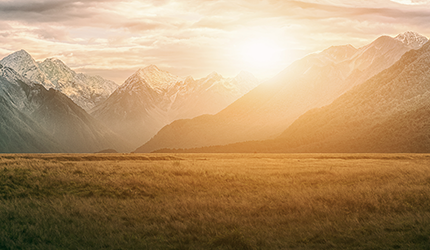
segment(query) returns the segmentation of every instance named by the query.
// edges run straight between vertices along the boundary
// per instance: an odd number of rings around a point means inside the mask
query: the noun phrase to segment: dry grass
[[[113,154],[79,155],[0,155],[0,249],[430,249],[430,155],[416,154],[190,154],[167,155]]]

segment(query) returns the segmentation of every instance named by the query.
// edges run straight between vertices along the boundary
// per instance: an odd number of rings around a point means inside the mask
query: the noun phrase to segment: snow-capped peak
[[[167,89],[171,86],[173,85],[180,80],[182,80],[177,76],[173,75],[166,71],[160,70],[157,66],[153,65],[143,68],[139,69],[135,74],[137,77],[145,81],[151,88],[159,90],[163,89]]]
[[[60,59],[56,58],[48,58],[46,59],[42,62],[50,63],[58,65],[61,65],[63,67],[67,67]]]
[[[65,63],[60,60],[56,58],[48,58],[43,61],[44,62],[38,63],[40,67],[44,67],[49,69],[51,71],[61,71],[69,73],[73,72]]]
[[[95,106],[95,104],[107,98],[114,90],[118,86],[114,82],[106,80],[100,77],[89,76],[81,73],[78,74],[71,69],[60,60],[55,58],[50,58],[46,59],[42,62],[36,62],[24,49],[11,54],[0,61],[5,67],[11,68],[24,77],[36,83],[42,84],[47,89],[53,88],[61,92],[72,99],[77,104],[83,108],[88,110]]]
[[[36,63],[29,53],[24,50],[19,50],[7,56],[1,60],[1,63],[5,66],[15,69],[18,72],[22,74],[23,72],[20,71],[24,71],[30,67],[32,67],[36,66]]]
[[[413,49],[418,49],[428,41],[428,38],[419,34],[415,32],[409,31],[406,32],[402,34],[400,34],[395,37],[395,39],[403,43],[407,46]]]
[[[18,51],[17,51],[11,55],[15,54],[17,56],[24,56],[30,58],[31,58],[31,56],[28,52],[23,49],[22,49]]]
[[[214,71],[214,72],[211,73],[205,78],[210,79],[214,79],[214,78],[218,79],[222,79],[223,77],[221,75]]]
[[[20,50],[13,53],[8,56],[9,57],[13,58],[22,57],[30,59],[32,59],[31,55],[26,51],[23,49]]]
[[[155,65],[152,64],[148,66],[142,69],[142,70],[147,71],[160,71],[160,69]]]
[[[29,53],[24,50],[20,50],[13,53],[4,58],[0,61],[4,66],[9,67],[13,69],[18,73],[27,78],[43,85],[48,89],[55,87],[44,75],[39,68],[37,62],[33,59]]]
[[[62,89],[58,86],[63,84],[64,83],[73,81],[74,76],[75,77],[76,73],[73,71],[66,65],[60,60],[55,58],[48,58],[43,61],[44,62],[38,63],[41,70],[44,72],[48,79],[49,79],[56,85],[56,89]]]

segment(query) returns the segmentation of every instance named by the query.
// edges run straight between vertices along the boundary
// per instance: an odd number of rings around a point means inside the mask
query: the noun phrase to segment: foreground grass
[[[98,155],[0,155],[0,249],[430,249],[430,155],[388,154],[213,154],[144,155],[136,154],[102,154]]]

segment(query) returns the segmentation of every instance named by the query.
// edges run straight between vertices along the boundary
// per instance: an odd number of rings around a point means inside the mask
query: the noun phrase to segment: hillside
[[[260,85],[236,101],[220,112],[212,116],[203,116],[192,119],[176,121],[164,127],[148,142],[138,148],[135,152],[150,152],[164,148],[197,148],[206,146],[221,145],[238,142],[276,138],[301,115],[310,109],[322,107],[329,104],[341,95],[353,87],[362,83],[373,76],[392,65],[406,52],[414,48],[418,48],[428,39],[415,33],[407,32],[394,38],[386,36],[380,37],[370,44],[357,49],[349,45],[331,47],[319,53],[310,55],[294,63],[273,79]]]
[[[47,90],[41,85],[24,78],[11,68],[0,66],[0,107],[1,111],[0,120],[0,152],[13,152],[17,153],[30,152],[40,153],[55,152],[67,152],[71,153],[94,152],[109,148],[114,148],[120,151],[130,150],[128,144],[81,108],[59,91],[53,89]]]
[[[417,153],[430,152],[430,43],[426,43],[421,49],[408,52],[396,63],[376,76],[349,91],[327,106],[310,110],[299,118],[277,138],[272,140],[246,142],[219,146],[199,148],[187,150],[172,150],[175,152],[303,152],[326,153],[332,152],[341,153],[349,152],[358,153],[362,152],[375,153],[389,152],[394,153]],[[158,152],[173,152],[171,150],[165,149]]]
[[[347,93],[328,106],[323,108],[310,111],[301,117],[295,122],[281,135],[279,139],[289,151],[318,152],[430,152],[430,44],[428,43],[419,50],[409,52],[403,56],[401,60],[391,67],[370,80]]]

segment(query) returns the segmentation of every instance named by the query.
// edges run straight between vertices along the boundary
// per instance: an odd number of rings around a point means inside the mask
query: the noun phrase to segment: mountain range
[[[216,113],[257,85],[259,81],[249,73],[241,72],[236,78],[224,78],[215,72],[202,79],[194,80],[191,76],[183,78],[171,74],[153,65],[139,70],[119,87],[114,83],[97,76],[91,76],[74,72],[59,59],[49,58],[37,63],[24,49],[11,54],[0,61],[4,77],[0,84],[2,118],[0,125],[0,152],[91,152],[109,149],[114,149],[121,152],[129,151],[146,141],[157,132],[160,128],[178,118],[188,118],[207,113]]]
[[[0,152],[19,153],[31,153],[66,152],[74,153],[99,151],[108,148],[114,148],[121,152],[130,150],[129,144],[107,128],[100,122],[92,117],[88,113],[59,91],[52,88],[48,90],[43,86],[24,77],[11,68],[4,66],[0,64]]]
[[[362,84],[355,87],[338,98],[332,103],[327,106],[310,110],[300,117],[277,138],[269,140],[242,142],[221,146],[206,147],[179,151],[183,152],[288,152],[337,153],[358,153],[362,152],[383,153],[430,153],[430,43],[426,43],[422,48],[408,52],[395,64]],[[170,152],[179,150],[160,150],[160,152]]]
[[[40,153],[65,152],[69,153],[112,152],[164,152],[430,152],[430,45],[427,38],[414,32],[406,32],[395,37],[381,36],[369,44],[359,48],[350,45],[334,46],[320,52],[311,54],[295,62],[272,79],[261,84],[251,73],[242,72],[234,78],[225,78],[215,72],[201,79],[176,76],[153,65],[138,70],[120,86],[103,78],[75,72],[58,59],[50,58],[38,63],[24,50],[18,51],[0,60],[0,152],[19,153],[31,152]]]
[[[53,88],[66,95],[82,108],[88,111],[96,105],[107,98],[118,86],[115,82],[104,79],[99,76],[91,76],[81,73],[77,73],[64,64],[61,60],[54,58],[48,58],[41,62],[36,62],[29,53],[24,50],[20,50],[7,56],[0,61],[2,65],[13,69],[18,73],[32,81],[41,84],[47,89]]]
[[[92,115],[106,124],[114,131],[121,135],[137,147],[151,138],[164,126],[178,119],[191,118],[204,114],[215,114],[258,85],[259,81],[250,73],[242,72],[234,78],[225,78],[214,72],[204,78],[195,80],[190,76],[183,78],[173,75],[166,71],[160,70],[155,64],[144,68],[140,69],[127,79],[109,98],[98,105],[91,111]]]
[[[350,45],[331,47],[319,53],[309,55],[291,65],[271,80],[261,84],[217,114],[200,116],[195,118],[178,120],[161,129],[152,139],[137,149],[135,152],[150,152],[161,149],[175,148],[188,149],[256,140],[274,139],[280,135],[299,117],[309,110],[322,107],[329,104],[354,87],[359,85],[391,66],[410,50],[419,48],[429,40],[425,37],[413,32],[406,32],[395,37],[381,36],[371,43],[367,45],[357,49]]]
[[[430,43],[426,43],[421,49],[408,52],[393,66],[341,96],[328,106],[318,109],[310,110],[298,119],[286,130],[280,136],[276,142],[276,150],[291,152],[393,152],[397,153],[402,152],[421,153],[430,151]]]

